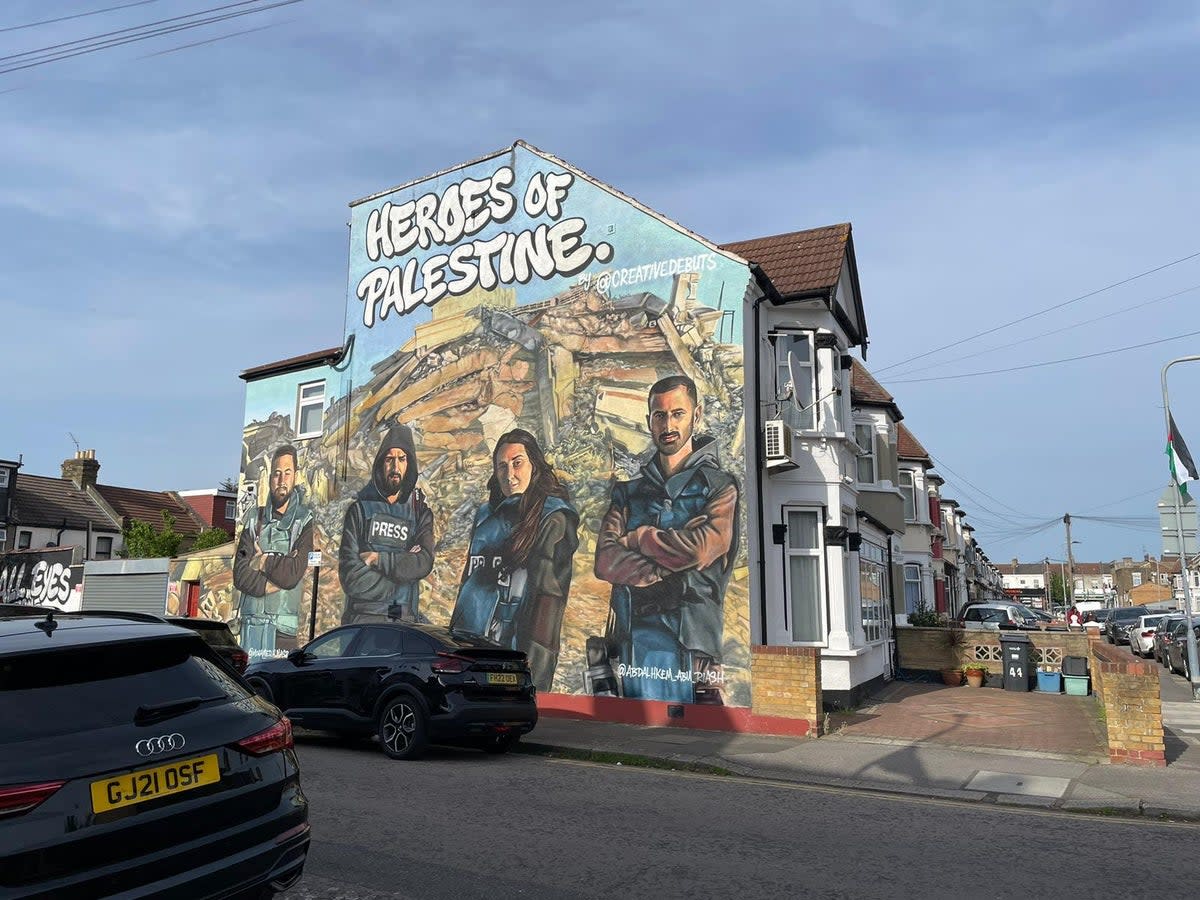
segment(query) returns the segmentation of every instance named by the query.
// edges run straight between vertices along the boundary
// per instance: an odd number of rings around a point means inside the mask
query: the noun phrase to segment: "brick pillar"
[[[822,698],[820,672],[821,656],[819,648],[757,645],[751,647],[751,681],[752,711],[756,715],[803,719],[810,724],[809,734],[814,737],[820,734],[822,711]]]
[[[1166,765],[1160,689],[1157,666],[1150,662],[1135,660],[1126,653],[1099,640],[1090,643],[1091,670],[1093,690],[1104,707],[1110,762],[1123,764],[1161,767]]]

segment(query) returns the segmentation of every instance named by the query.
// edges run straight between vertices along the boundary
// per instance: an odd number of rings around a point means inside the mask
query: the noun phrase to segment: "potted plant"
[[[963,679],[963,673],[961,669],[957,668],[946,668],[941,670],[941,675],[946,686],[961,686]]]
[[[981,687],[988,673],[987,667],[981,663],[971,663],[963,667],[963,672],[969,685],[973,687]]]

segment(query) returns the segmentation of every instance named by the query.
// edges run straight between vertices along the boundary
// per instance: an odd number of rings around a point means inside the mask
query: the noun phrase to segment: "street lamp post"
[[[1193,621],[1190,582],[1187,567],[1187,558],[1180,500],[1180,486],[1176,473],[1173,478],[1176,490],[1172,492],[1175,511],[1181,574],[1183,584],[1185,612],[1187,628],[1188,671],[1191,684],[1193,700],[1200,700],[1200,675],[1198,663],[1197,644]],[[1167,381],[1167,371],[1174,364],[1191,361],[1200,361],[1200,355],[1191,355],[1172,360],[1163,366],[1161,373],[1161,385],[1165,422],[1169,438],[1174,437],[1171,433],[1171,418],[1169,404]]]

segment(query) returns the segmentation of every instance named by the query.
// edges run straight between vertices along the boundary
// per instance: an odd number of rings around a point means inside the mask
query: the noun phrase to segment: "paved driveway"
[[[1011,692],[996,688],[949,687],[932,683],[893,682],[886,685],[862,707],[852,713],[831,717],[830,730],[852,737],[891,739],[973,748],[1006,749],[1107,760],[1105,737],[1095,698],[1033,692]]]

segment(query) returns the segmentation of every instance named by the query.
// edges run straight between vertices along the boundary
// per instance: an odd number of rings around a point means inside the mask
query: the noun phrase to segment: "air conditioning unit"
[[[793,451],[793,438],[792,431],[782,419],[767,420],[764,425],[765,463],[767,469],[795,468],[797,464]]]

